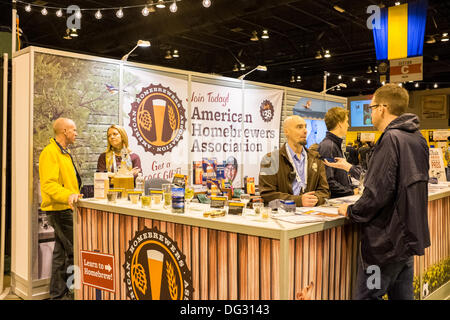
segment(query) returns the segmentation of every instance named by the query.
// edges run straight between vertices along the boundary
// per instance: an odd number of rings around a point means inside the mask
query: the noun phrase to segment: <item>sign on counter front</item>
[[[81,267],[82,283],[89,286],[95,287],[95,288],[115,293],[115,283],[114,256],[109,254],[87,251],[81,251]]]

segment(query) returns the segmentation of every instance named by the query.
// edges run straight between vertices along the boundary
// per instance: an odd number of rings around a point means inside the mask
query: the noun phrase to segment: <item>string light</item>
[[[46,8],[45,7],[41,10],[41,14],[45,16],[49,13],[48,12]]]
[[[63,13],[61,9],[60,9],[56,11],[56,16],[58,17],[62,17]]]
[[[123,18],[124,14],[123,15],[123,11],[121,7],[116,13],[116,17],[120,19]]]
[[[176,12],[178,8],[177,7],[176,0],[174,0],[174,2],[169,6],[169,10],[173,13],[174,13]]]
[[[203,0],[202,3],[202,4],[205,8],[209,8],[211,5],[212,4],[211,0]]]
[[[29,4],[25,6],[25,11],[27,12],[31,12],[31,5]]]
[[[82,16],[81,11],[82,10],[77,10],[75,14],[75,16],[77,19],[81,19]]]
[[[97,10],[95,14],[95,18],[99,20],[102,18],[102,14],[100,10]]]
[[[149,14],[149,10],[147,6],[145,6],[142,10],[142,15],[144,16],[148,16]]]

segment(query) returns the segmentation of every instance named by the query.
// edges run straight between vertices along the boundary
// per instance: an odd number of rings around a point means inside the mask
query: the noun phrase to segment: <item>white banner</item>
[[[142,169],[145,179],[159,178],[172,181],[174,173],[188,174],[188,159],[187,155],[188,143],[186,128],[187,124],[187,89],[188,81],[134,68],[124,68],[123,79],[123,90],[122,111],[123,125],[127,130],[131,151],[138,154],[141,160]]]
[[[269,89],[245,89],[193,82],[189,93],[190,105],[188,99],[188,85],[187,81],[133,68],[125,68],[124,73],[123,114],[123,123],[129,136],[130,149],[140,156],[145,179],[160,177],[171,181],[175,173],[194,175],[187,169],[195,162],[200,162],[205,159],[214,160],[215,168],[228,166],[226,176],[231,179],[234,187],[240,187],[244,176],[254,177],[256,184],[259,173],[259,162],[264,155],[278,147],[283,90]]]

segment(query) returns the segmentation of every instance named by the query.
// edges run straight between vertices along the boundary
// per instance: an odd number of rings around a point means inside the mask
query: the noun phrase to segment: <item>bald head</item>
[[[283,129],[289,145],[294,151],[302,148],[306,143],[307,130],[306,127],[306,121],[301,117],[297,115],[291,115],[286,118],[283,122]]]
[[[77,135],[77,129],[75,124],[73,120],[66,118],[59,118],[54,121],[53,125],[53,129],[55,137],[55,138],[63,147],[67,147],[69,145],[74,143]]]

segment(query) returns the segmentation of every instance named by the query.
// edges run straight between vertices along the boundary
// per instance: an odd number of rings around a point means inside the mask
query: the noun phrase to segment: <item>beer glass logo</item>
[[[125,262],[123,266],[125,270],[125,278],[124,280],[128,297],[133,300],[189,300],[193,291],[192,285],[191,274],[185,262],[185,257],[180,251],[175,243],[168,237],[167,233],[161,233],[156,228],[152,229],[147,228],[142,231],[138,231],[133,239],[129,243],[129,248],[126,253]]]
[[[132,107],[129,116],[133,136],[137,139],[138,143],[143,146],[145,150],[157,154],[163,154],[172,150],[182,138],[185,128],[185,110],[182,105],[182,101],[177,96],[170,88],[152,84],[148,87],[144,88],[136,97],[136,101],[132,103]]]
[[[274,115],[274,108],[272,103],[268,100],[265,100],[261,103],[260,108],[260,114],[262,118],[265,122],[269,122],[273,119]]]

